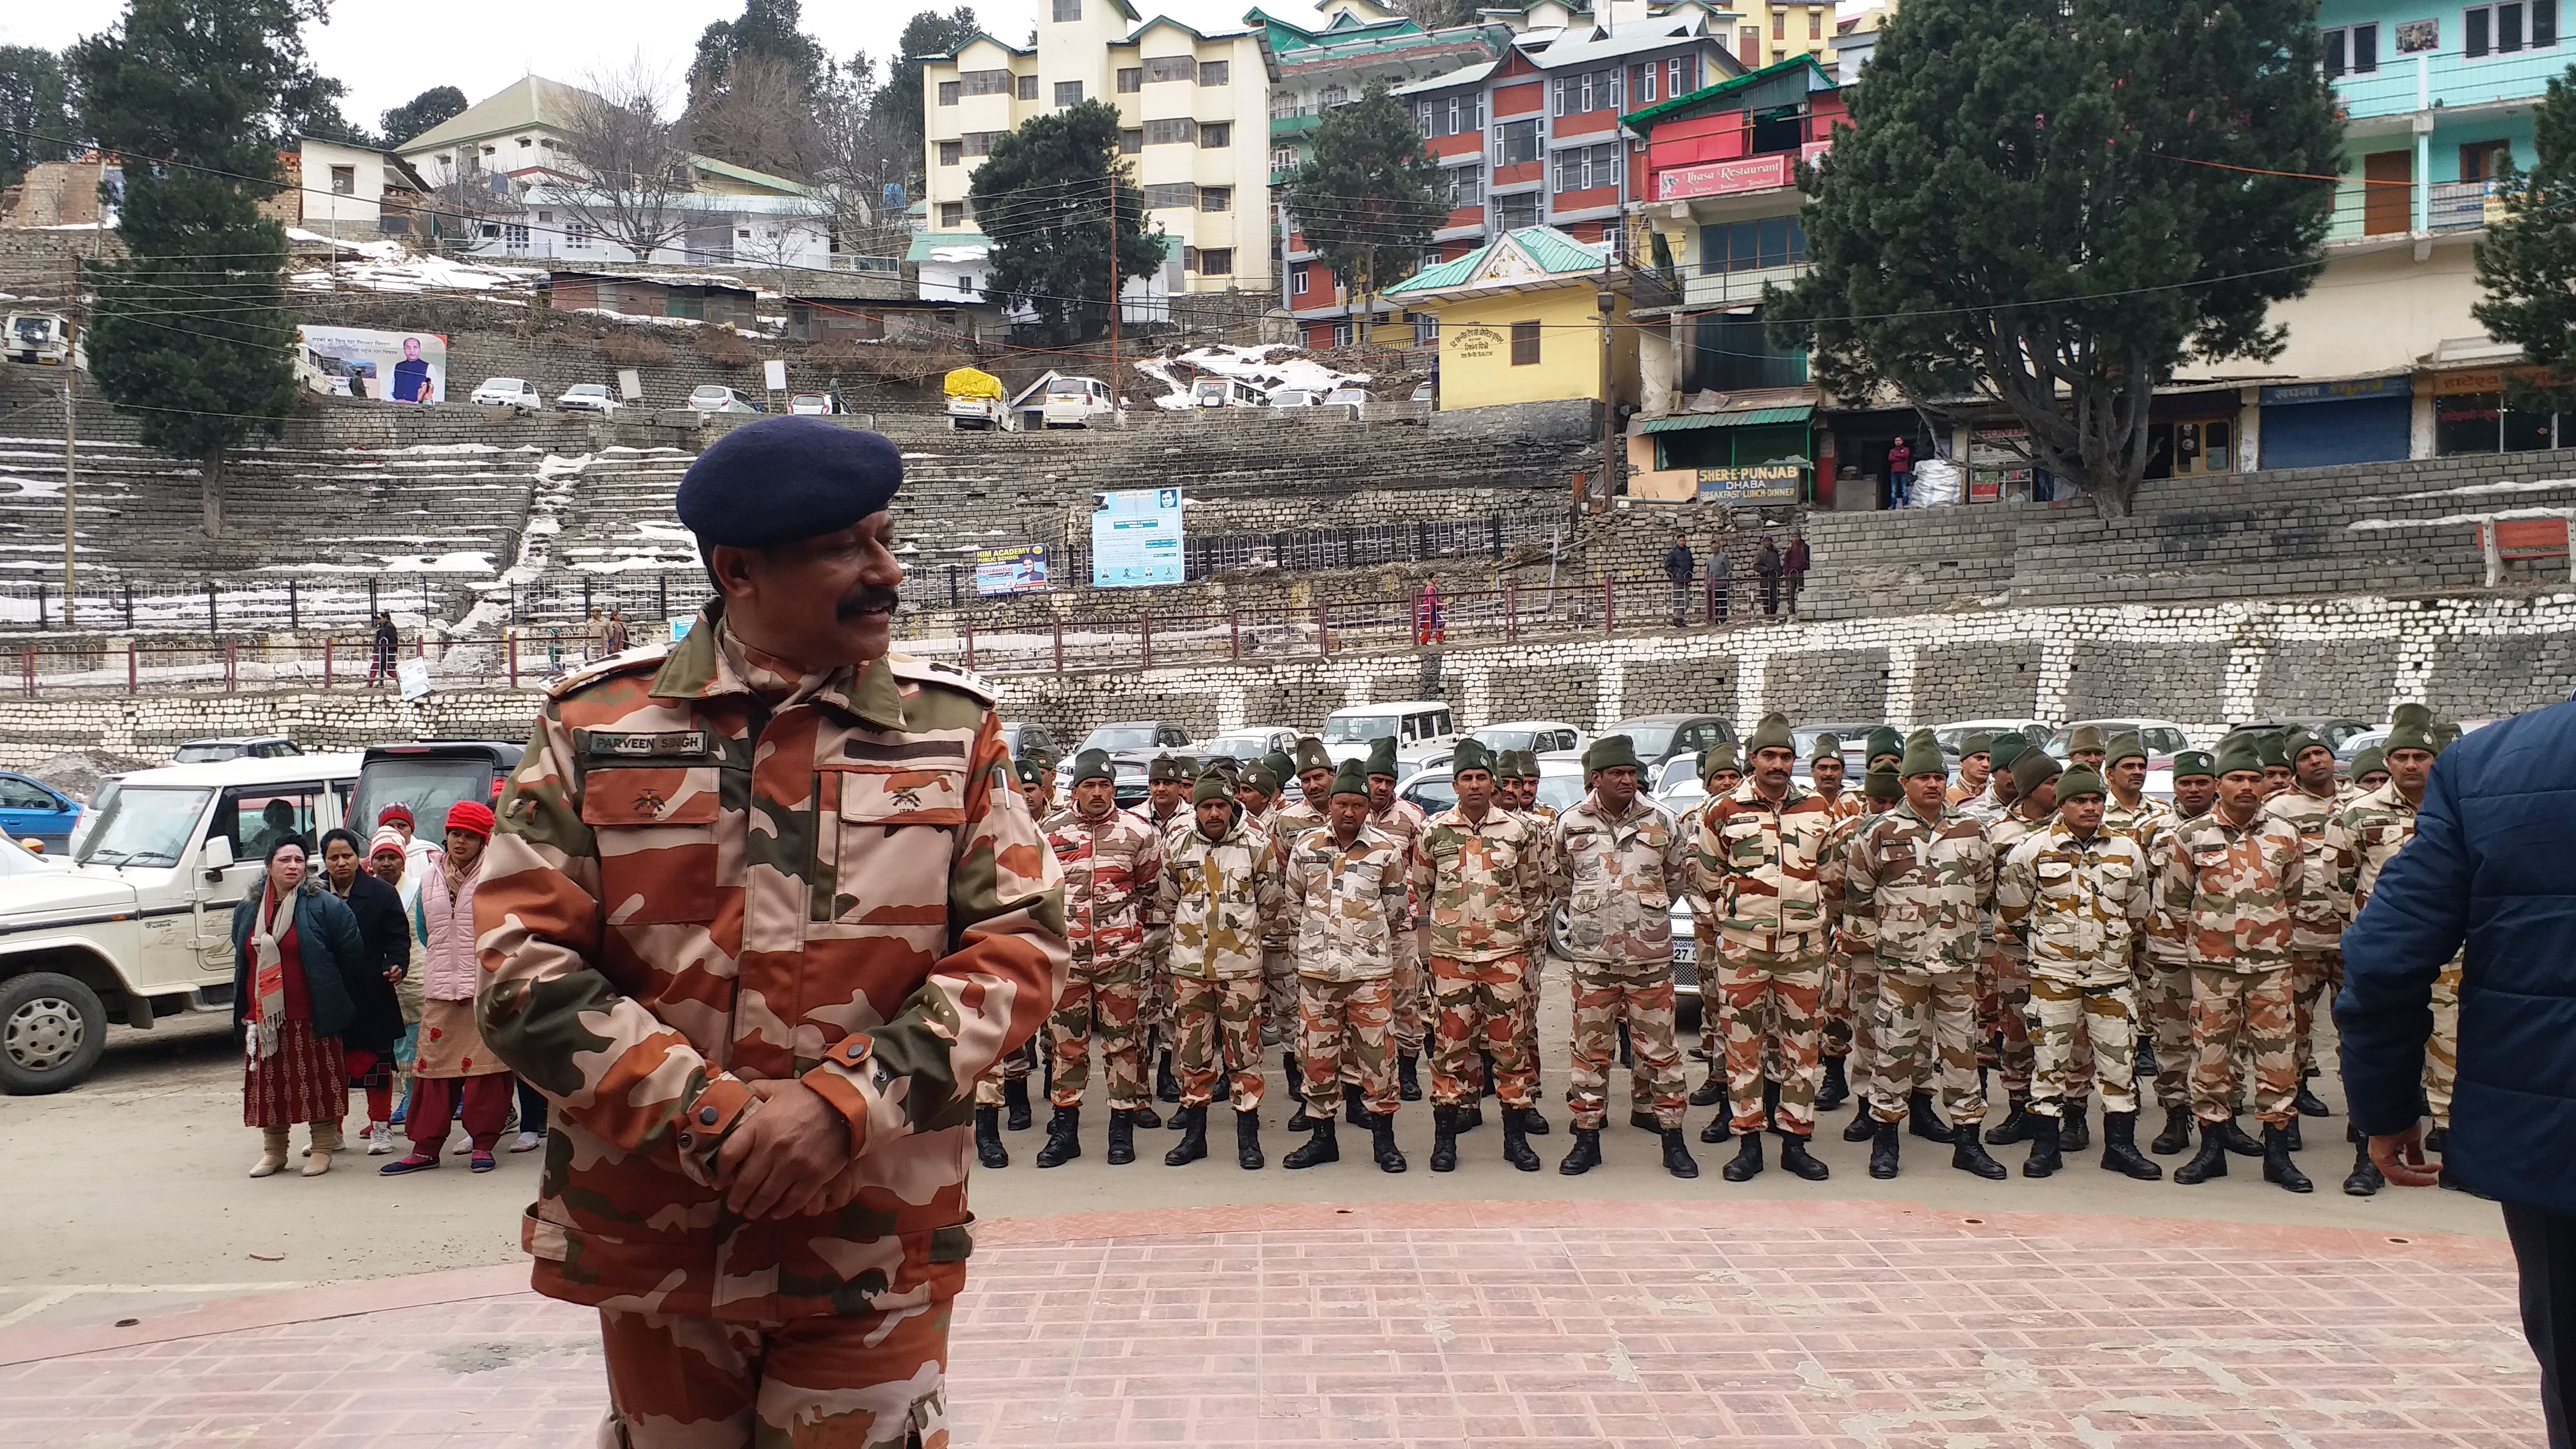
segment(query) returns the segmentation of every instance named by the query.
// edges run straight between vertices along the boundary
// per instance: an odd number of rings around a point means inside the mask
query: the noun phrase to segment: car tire
[[[0,1091],[10,1095],[43,1095],[65,1090],[87,1079],[102,1056],[108,1019],[97,993],[75,978],[56,973],[34,972],[0,981]]]
[[[1560,960],[1571,960],[1570,937],[1570,906],[1560,901],[1550,912],[1547,925],[1547,945],[1550,952]]]

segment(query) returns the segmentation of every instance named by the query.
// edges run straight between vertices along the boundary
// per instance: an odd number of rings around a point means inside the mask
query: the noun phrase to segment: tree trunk
[[[218,453],[203,460],[201,476],[201,497],[203,529],[208,538],[221,538],[223,531],[224,457]]]

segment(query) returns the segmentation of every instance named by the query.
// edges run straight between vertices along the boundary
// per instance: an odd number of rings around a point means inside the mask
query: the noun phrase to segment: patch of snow
[[[2484,522],[2538,519],[2566,519],[2571,511],[2563,508],[2523,508],[2484,513],[2463,513],[2423,519],[2361,519],[2347,525],[2349,531],[2390,531],[2402,529],[2472,525]]]
[[[382,566],[384,573],[462,573],[487,574],[492,571],[492,555],[487,551],[462,551],[442,554],[432,557],[413,556],[389,558]]]
[[[1362,385],[1370,381],[1370,375],[1341,373],[1304,355],[1301,349],[1291,346],[1244,347],[1217,345],[1184,352],[1176,360],[1211,374],[1241,380],[1267,391],[1286,387],[1325,393],[1337,387]]]
[[[61,479],[42,479],[0,474],[0,481],[17,483],[19,491],[13,497],[60,497],[65,489]]]

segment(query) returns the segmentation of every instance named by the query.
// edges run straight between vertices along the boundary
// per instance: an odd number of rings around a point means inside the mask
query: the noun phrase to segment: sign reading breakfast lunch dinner
[[[1699,468],[1697,476],[1699,500],[1732,503],[1796,502],[1804,470],[1795,464],[1762,464]]]

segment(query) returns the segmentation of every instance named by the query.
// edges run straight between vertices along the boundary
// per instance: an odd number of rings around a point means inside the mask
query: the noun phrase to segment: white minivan
[[[1191,396],[1194,407],[1205,409],[1232,407],[1257,408],[1264,405],[1265,397],[1259,388],[1243,380],[1218,376],[1197,378],[1192,385]]]
[[[1108,384],[1100,380],[1086,377],[1058,375],[1047,382],[1040,410],[1042,426],[1047,428],[1070,427],[1088,427],[1096,418],[1105,418],[1115,411]]]
[[[1422,746],[1454,745],[1457,735],[1449,706],[1442,700],[1381,703],[1338,710],[1326,717],[1319,734],[1333,760],[1364,758],[1377,738],[1394,738],[1400,753]]]

